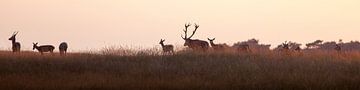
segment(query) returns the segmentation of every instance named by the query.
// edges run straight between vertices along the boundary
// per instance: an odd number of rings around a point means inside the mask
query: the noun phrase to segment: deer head
[[[282,45],[283,45],[283,49],[284,49],[288,50],[289,48],[289,44],[286,40]]]
[[[14,32],[13,35],[8,39],[11,40],[15,41],[17,39],[15,38],[18,33],[18,31]]]
[[[33,50],[35,50],[38,44],[39,43],[33,43]]]
[[[185,34],[185,36],[184,38],[181,34],[181,36],[185,41],[184,46],[188,46],[190,41],[191,41],[191,39],[194,35],[199,27],[199,25],[195,24],[195,28],[192,34],[188,37],[187,36],[188,27],[192,26],[190,25],[192,24],[185,24],[185,29],[183,30]]]
[[[164,45],[163,44],[163,43],[165,40],[166,39],[163,40],[162,38],[159,43],[160,44]]]

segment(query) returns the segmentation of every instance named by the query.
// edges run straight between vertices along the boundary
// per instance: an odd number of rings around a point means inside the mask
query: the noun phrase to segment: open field
[[[101,89],[224,89],[222,90],[231,89],[356,89],[360,88],[360,53],[355,52],[343,53],[342,54],[334,53],[317,52],[298,54],[283,54],[274,52],[256,53],[202,53],[180,52],[174,55],[162,55],[144,52],[132,55],[97,54],[81,53],[72,53],[65,57],[54,55],[46,55],[42,56],[38,53],[26,52],[18,54],[13,54],[10,52],[2,51],[0,54],[0,87],[2,90],[9,89]]]

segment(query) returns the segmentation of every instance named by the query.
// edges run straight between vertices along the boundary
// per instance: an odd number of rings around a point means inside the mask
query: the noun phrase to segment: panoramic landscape
[[[35,0],[31,1],[17,0],[2,0],[0,4],[0,51],[0,88],[5,90],[14,89],[112,89],[179,89],[183,90],[194,89],[219,89],[223,90],[234,89],[325,89],[356,90],[360,88],[360,41],[360,12],[358,12],[360,1],[353,0],[333,1],[317,1],[309,0],[295,1],[273,0],[232,0],[214,1],[198,0],[194,1],[186,0],[167,1],[163,0],[148,1],[144,0],[137,1],[127,0],[115,1],[111,0],[99,1],[71,0]]]

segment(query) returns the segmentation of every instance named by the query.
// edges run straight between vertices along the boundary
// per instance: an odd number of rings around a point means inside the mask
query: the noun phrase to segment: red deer
[[[38,43],[33,43],[33,50],[37,49],[41,54],[42,56],[44,52],[48,52],[53,53],[53,51],[55,48],[55,47],[51,45],[47,45],[37,46]]]
[[[225,44],[214,44],[214,42],[212,42],[216,39],[214,38],[212,39],[208,38],[209,41],[211,46],[214,50],[224,50],[228,48],[229,48],[229,46]]]
[[[19,32],[14,32],[13,35],[7,40],[11,40],[12,42],[12,51],[15,52],[20,52],[20,50],[21,46],[19,42],[16,42],[16,36],[18,33]]]
[[[68,44],[66,42],[62,42],[59,46],[60,55],[66,55],[67,53]]]
[[[185,37],[181,36],[185,41],[184,46],[188,46],[190,48],[194,50],[201,50],[206,51],[209,47],[209,43],[206,41],[195,39],[191,39],[196,32],[199,27],[199,25],[195,24],[195,29],[192,34],[192,36],[191,34],[188,38],[187,35],[188,27],[192,25],[190,24],[185,24],[185,29],[183,30],[185,34]]]
[[[164,53],[170,53],[168,52],[174,53],[174,46],[172,45],[165,45],[164,43],[165,39],[163,40],[162,38],[159,43],[162,47]]]

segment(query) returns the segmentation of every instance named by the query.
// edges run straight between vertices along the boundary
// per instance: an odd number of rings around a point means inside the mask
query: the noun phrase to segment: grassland
[[[9,52],[0,52],[0,89],[4,90],[7,89],[224,89],[301,89],[360,89],[360,53],[355,52],[341,53],[315,52],[288,54],[273,52],[251,53],[216,53],[212,52],[208,53],[180,52],[173,55],[161,55],[156,51],[142,51],[126,55],[123,53],[129,53],[130,51],[113,52],[106,50],[101,53],[72,53],[64,57],[56,55],[46,55],[42,56],[37,53],[27,52],[16,54]]]

